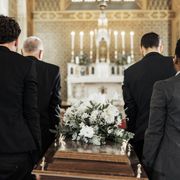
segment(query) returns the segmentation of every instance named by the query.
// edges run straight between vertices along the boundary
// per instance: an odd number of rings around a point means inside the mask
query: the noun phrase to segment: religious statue
[[[99,44],[99,56],[100,62],[105,62],[107,58],[107,43],[104,39],[103,37]]]

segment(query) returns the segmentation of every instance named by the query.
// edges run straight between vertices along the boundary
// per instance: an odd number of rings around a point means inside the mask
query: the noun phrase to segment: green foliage
[[[123,54],[119,55],[119,56],[115,63],[118,65],[126,65],[127,64],[127,60],[128,56],[126,55],[121,55]]]
[[[78,56],[79,58],[79,65],[89,65],[90,64],[90,60],[88,55],[87,54],[83,54]]]

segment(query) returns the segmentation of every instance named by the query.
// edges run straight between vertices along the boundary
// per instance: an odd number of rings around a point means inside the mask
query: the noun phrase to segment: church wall
[[[97,27],[97,19],[99,15],[99,11],[66,11],[64,8],[69,6],[71,0],[28,0],[34,3],[32,18],[33,23],[31,29],[33,26],[33,34],[39,36],[43,40],[45,48],[45,61],[58,65],[61,69],[62,83],[62,94],[63,100],[66,100],[67,96],[66,78],[67,74],[67,62],[70,62],[71,56],[71,39],[70,35],[71,31],[76,31],[75,42],[75,48],[76,56],[79,52],[79,32],[83,30],[85,34],[84,39],[84,52],[89,54],[89,32]],[[152,31],[156,32],[161,35],[164,43],[164,54],[166,55],[171,54],[172,50],[171,48],[172,30],[171,23],[172,25],[172,20],[175,16],[173,11],[171,11],[172,7],[171,1],[167,0],[138,0],[141,9],[137,10],[121,11],[123,10],[108,12],[110,11],[106,11],[109,21],[109,27],[111,30],[124,31],[128,33],[128,35],[131,30],[135,32],[134,38],[135,60],[139,60],[141,56],[139,49],[140,38],[144,33]],[[111,53],[111,59],[113,59],[114,51],[114,37],[112,32]],[[126,38],[126,52],[130,53],[129,52],[130,42],[129,35]],[[121,52],[121,40],[119,37],[119,42],[118,47]]]
[[[66,91],[67,62],[70,62],[71,56],[70,31],[76,31],[76,44],[75,49],[77,54],[79,51],[79,31],[85,31],[85,40],[84,44],[86,53],[89,53],[89,31],[94,30],[97,26],[97,19],[99,15],[99,11],[88,12],[84,11],[79,12],[77,11],[63,11],[70,5],[70,0],[27,0],[34,5],[32,9],[28,7],[28,35],[37,35],[43,40],[45,48],[45,61],[58,65],[61,69],[62,83],[62,96],[65,101],[67,96]],[[135,54],[135,60],[139,60],[141,57],[139,50],[140,39],[143,34],[150,31],[156,32],[160,34],[164,43],[164,55],[173,54],[176,40],[180,37],[179,26],[180,26],[179,17],[180,17],[179,10],[180,0],[137,0],[141,9],[137,10],[122,11],[122,10],[111,12],[106,11],[108,15],[110,29],[120,31],[124,30],[129,33],[131,30],[135,32],[134,40]],[[17,18],[17,0],[9,0],[9,16]],[[114,42],[114,37],[112,33],[111,55],[111,59],[113,59]],[[126,39],[126,52],[129,52],[129,36]],[[119,37],[119,52],[121,49],[121,40]]]
[[[12,17],[17,18],[17,0],[9,0],[9,16]]]
[[[60,22],[60,21],[47,22],[43,21],[34,21],[34,34],[38,36],[43,40],[45,48],[45,55],[44,59],[48,62],[53,63],[60,66],[62,79],[61,78],[62,92],[62,97],[65,101],[67,97],[66,91],[67,92],[66,82],[67,70],[67,62],[70,62],[71,56],[71,39],[70,35],[71,31],[76,31],[75,47],[75,51],[77,55],[79,52],[79,32],[83,30],[85,34],[84,37],[84,52],[88,54],[89,52],[89,32],[97,27],[97,21],[75,21],[71,22],[67,21]],[[140,39],[143,34],[147,32],[153,31],[161,35],[164,43],[164,54],[169,54],[170,48],[171,30],[170,32],[171,21],[167,20],[166,21],[117,21],[109,22],[109,28],[113,30],[121,31],[123,30],[127,32],[133,31],[135,32],[134,41],[135,56],[135,60],[138,60],[142,57],[139,51],[139,47]],[[113,57],[113,53],[114,39],[112,33],[111,59]],[[129,36],[126,39],[126,47],[129,47]],[[119,47],[121,50],[121,40],[119,37]],[[126,48],[127,52],[129,51],[129,48]]]

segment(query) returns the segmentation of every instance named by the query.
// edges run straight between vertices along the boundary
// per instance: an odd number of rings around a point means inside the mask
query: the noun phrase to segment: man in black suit
[[[36,69],[35,65],[32,60],[28,61],[23,56],[16,53],[18,42],[18,38],[21,31],[19,25],[14,19],[1,15],[0,18],[0,84],[1,82],[0,89],[0,180],[26,180],[29,178],[25,175],[29,175],[32,169],[35,162],[35,157],[32,157],[32,153],[40,151],[41,145],[40,129],[39,116],[37,106],[37,84]]]
[[[176,76],[174,76],[168,79],[159,81],[154,84],[153,92],[151,100],[150,109],[150,115],[148,127],[145,134],[145,140],[144,144],[143,157],[144,157],[143,162],[151,180],[180,180],[180,170],[179,172],[180,166],[180,40],[178,40],[175,52],[174,62],[177,72]]]
[[[123,95],[125,104],[124,106],[126,114],[129,119],[127,122],[127,130],[131,132],[135,133],[135,137],[131,142],[138,157],[141,160],[144,141],[144,134],[146,129],[148,125],[149,114],[150,104],[150,100],[152,93],[153,86],[156,81],[168,78],[175,74],[175,70],[173,64],[172,58],[164,56],[160,54],[162,49],[161,42],[159,35],[155,33],[151,32],[144,35],[141,40],[141,50],[144,57],[138,62],[131,66],[126,70],[124,72],[124,83],[122,88],[123,90]]]
[[[43,46],[42,42],[38,37],[32,36],[26,39],[23,45],[23,47],[22,52],[24,56],[27,56],[27,60],[31,59],[32,60],[36,63],[38,82],[38,104],[40,115],[41,136],[42,138],[42,155],[45,153],[48,148],[53,142],[55,138],[55,134],[54,134],[49,130],[51,129],[55,129],[55,125],[58,125],[59,121],[60,113],[60,107],[61,103],[60,94],[60,74],[59,67],[55,65],[47,63],[42,61],[43,55]]]

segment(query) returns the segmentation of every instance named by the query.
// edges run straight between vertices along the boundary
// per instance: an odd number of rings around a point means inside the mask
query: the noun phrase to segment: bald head
[[[43,51],[43,44],[40,38],[33,36],[28,37],[26,40],[25,40],[23,45],[22,54],[25,56],[33,56],[40,60],[42,59]]]

